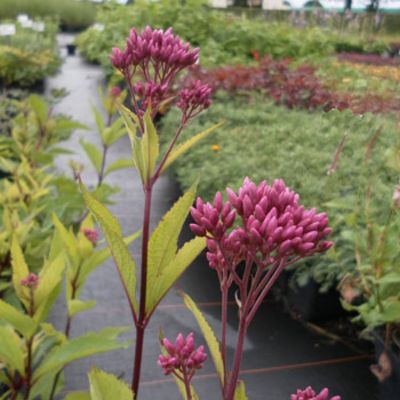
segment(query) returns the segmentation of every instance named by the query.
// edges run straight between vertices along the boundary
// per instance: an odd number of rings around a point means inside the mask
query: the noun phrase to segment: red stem
[[[224,374],[223,378],[223,382],[221,382],[222,390],[224,396],[225,387],[227,380],[227,376],[226,353],[226,344],[227,324],[227,320],[228,298],[228,286],[226,282],[221,287],[222,294],[221,311],[221,353],[223,364],[223,370],[224,368],[223,374]]]
[[[254,317],[254,316],[264,299],[271,289],[274,284],[281,274],[281,273],[286,266],[286,258],[283,258],[280,263],[278,267],[273,274],[268,282],[264,288],[262,288],[261,292],[258,296],[257,299],[251,309],[247,316],[246,320],[248,325],[249,325]],[[263,283],[263,280],[256,290],[256,292],[259,292],[259,289]]]
[[[152,193],[152,184],[146,184],[144,188],[145,194],[145,203],[143,225],[142,254],[140,285],[140,299],[138,320],[135,325],[137,334],[136,339],[135,353],[133,370],[132,389],[134,393],[134,399],[137,399],[138,395],[140,377],[142,358],[144,337],[144,333],[146,325],[146,315],[145,311],[146,303],[147,279],[148,257],[148,248],[150,224],[151,201]]]
[[[183,372],[183,382],[185,386],[186,394],[186,400],[192,400],[192,397],[190,383],[190,378],[187,373],[186,369],[184,369]]]
[[[246,317],[245,313],[243,313],[240,318],[239,326],[239,330],[237,343],[235,356],[233,368],[229,384],[226,381],[225,386],[226,388],[224,396],[224,400],[233,400],[237,384],[240,368],[241,361],[243,352],[244,341],[246,334],[247,330]]]

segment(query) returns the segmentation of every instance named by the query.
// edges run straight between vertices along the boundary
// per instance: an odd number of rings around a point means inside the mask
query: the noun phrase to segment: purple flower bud
[[[21,278],[20,284],[31,289],[36,289],[39,283],[39,277],[34,273],[29,273],[29,274],[26,278],[22,279]]]
[[[311,386],[310,386],[303,390],[298,389],[296,393],[291,395],[291,400],[341,400],[340,396],[329,397],[329,390],[326,388],[324,389],[318,394],[313,390]]]
[[[162,368],[165,375],[168,375],[175,371],[179,372],[182,377],[185,373],[189,380],[191,380],[196,370],[201,369],[207,357],[203,345],[196,349],[195,348],[195,341],[194,334],[190,333],[186,338],[180,333],[175,340],[175,344],[171,343],[168,339],[164,338],[161,343],[168,353],[169,355],[161,354],[158,359],[158,365]]]

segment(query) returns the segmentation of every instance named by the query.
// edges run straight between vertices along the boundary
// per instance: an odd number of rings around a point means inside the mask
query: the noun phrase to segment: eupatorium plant
[[[236,390],[242,390],[238,380],[245,336],[250,325],[258,309],[276,281],[286,267],[305,257],[328,250],[333,244],[324,239],[332,232],[328,225],[328,219],[325,213],[317,213],[316,209],[305,209],[299,202],[299,196],[288,188],[282,180],[275,180],[271,186],[264,181],[257,185],[247,178],[237,193],[228,187],[227,192],[228,201],[224,202],[221,193],[217,193],[213,203],[204,203],[200,197],[190,212],[194,221],[190,226],[195,235],[207,238],[207,257],[210,267],[216,271],[220,284],[222,296],[221,315],[221,351],[204,318],[188,296],[184,294],[184,300],[197,319],[211,349],[221,383],[222,395],[225,400],[233,400]],[[226,340],[228,301],[228,290],[232,285],[236,286],[236,299],[239,321],[236,351],[232,368],[228,368],[226,360]]]
[[[176,145],[182,131],[189,121],[211,105],[211,89],[199,81],[190,82],[175,96],[171,96],[174,78],[185,69],[198,61],[199,49],[192,49],[189,44],[185,43],[169,29],[165,32],[148,27],[140,33],[132,29],[123,50],[114,47],[110,56],[112,64],[123,76],[130,93],[132,110],[120,104],[119,108],[131,141],[133,162],[142,182],[144,197],[140,280],[138,297],[136,294],[136,264],[122,238],[122,230],[118,222],[102,204],[81,185],[86,204],[99,223],[113,255],[129,304],[136,331],[132,387],[136,399],[138,395],[144,338],[145,330],[156,307],[177,279],[205,247],[205,238],[195,238],[179,249],[177,243],[180,231],[195,197],[195,186],[184,194],[164,217],[154,232],[150,235],[150,220],[153,188],[159,177],[172,162],[198,141],[208,135],[217,125],[195,136],[183,143]],[[159,138],[153,121],[163,104],[174,102],[183,114],[174,136],[164,154],[160,154]]]

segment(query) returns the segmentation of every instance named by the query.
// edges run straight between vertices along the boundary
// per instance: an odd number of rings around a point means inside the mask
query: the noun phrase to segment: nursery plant
[[[75,360],[97,353],[127,347],[126,343],[121,343],[115,340],[126,328],[106,328],[99,332],[94,332],[69,340],[68,335],[58,331],[47,321],[49,312],[60,293],[64,271],[67,270],[68,322],[76,314],[84,311],[93,306],[93,302],[83,302],[78,299],[79,292],[88,276],[109,254],[109,250],[94,251],[94,241],[83,232],[77,237],[68,238],[68,244],[78,259],[85,258],[85,263],[81,267],[68,263],[63,248],[63,232],[55,231],[49,253],[38,273],[31,272],[15,235],[13,238],[10,251],[12,266],[12,282],[18,299],[11,304],[0,299],[0,334],[2,342],[0,357],[2,364],[0,375],[0,393],[3,399],[52,399],[62,386],[57,377],[61,376],[64,367]],[[87,220],[81,229],[89,229]],[[71,294],[71,279],[74,284]]]
[[[327,215],[299,205],[299,196],[285,186],[284,181],[276,180],[270,187],[264,180],[258,186],[247,178],[238,193],[228,188],[228,201],[224,203],[221,193],[216,194],[213,205],[198,198],[195,207],[191,209],[195,196],[196,183],[176,202],[150,234],[150,222],[153,188],[162,173],[194,144],[209,135],[219,124],[213,126],[181,142],[180,137],[187,124],[211,105],[211,89],[199,80],[189,81],[172,98],[170,93],[174,77],[198,61],[199,49],[193,49],[169,29],[165,31],[147,28],[140,33],[133,27],[123,50],[114,47],[110,57],[113,65],[123,77],[130,93],[132,110],[121,104],[119,108],[131,141],[133,162],[143,186],[144,201],[140,274],[138,295],[136,292],[136,264],[123,240],[121,226],[115,217],[81,184],[82,193],[89,210],[99,223],[114,259],[130,308],[136,331],[131,394],[135,399],[139,397],[140,376],[143,354],[143,341],[147,326],[157,306],[178,278],[207,245],[207,256],[211,268],[216,270],[220,283],[222,298],[222,326],[221,351],[214,334],[195,304],[188,295],[182,294],[185,303],[194,314],[207,341],[221,384],[221,395],[224,400],[246,399],[244,385],[238,379],[245,335],[260,305],[284,269],[302,258],[328,250],[333,243],[324,240],[330,233]],[[193,375],[204,363],[206,356],[203,347],[195,349],[193,334],[185,338],[180,333],[174,345],[165,338],[161,341],[164,351],[158,362],[165,372],[174,374],[184,399],[198,398],[190,384]],[[238,290],[236,296],[239,315],[239,326],[237,350],[232,370],[226,363],[226,333],[228,290],[234,284]],[[174,103],[180,111],[180,118],[172,136],[161,154],[158,134],[153,121],[161,108]],[[181,228],[190,210],[195,223],[190,226],[197,237],[186,243],[178,250],[177,243]],[[325,389],[319,396],[310,389],[309,398],[327,399],[329,395]],[[299,390],[297,398],[306,398]]]
[[[0,84],[7,87],[12,86],[23,87],[28,88],[41,81],[47,76],[55,73],[60,63],[55,37],[57,29],[55,24],[48,21],[44,25],[44,31],[40,32],[36,31],[32,28],[25,28],[16,22],[12,22],[16,27],[16,33],[11,36],[0,36]]]

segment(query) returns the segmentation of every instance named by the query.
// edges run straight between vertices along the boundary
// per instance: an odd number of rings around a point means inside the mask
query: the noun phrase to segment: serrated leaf
[[[103,155],[99,149],[94,145],[81,139],[80,143],[89,159],[91,162],[97,173],[100,173],[102,167]]]
[[[107,146],[110,146],[127,134],[127,132],[125,128],[124,122],[122,118],[117,118],[111,125],[111,126],[104,130],[103,134],[103,138],[104,142]]]
[[[118,170],[123,169],[134,167],[133,161],[130,159],[118,159],[112,163],[106,168],[105,175],[106,176],[111,173]]]
[[[222,386],[224,382],[224,371],[223,362],[218,341],[217,340],[215,334],[205,318],[197,306],[191,298],[186,294],[182,292],[183,301],[186,306],[192,313],[195,318],[206,341],[218,375],[220,381]]]
[[[152,291],[152,286],[162,274],[163,270],[171,261],[176,256],[178,238],[185,220],[195,197],[196,189],[196,185],[193,185],[172,207],[162,219],[151,236],[148,248],[148,262],[147,289],[149,293]],[[146,308],[149,312],[151,308],[149,301],[154,300],[147,296],[146,303]]]
[[[15,369],[23,376],[25,372],[24,369],[24,353],[23,353],[21,341],[18,336],[10,327],[4,326],[0,326],[0,336],[1,340],[0,353],[0,364],[3,363],[7,365],[8,369]]]
[[[36,329],[36,325],[32,318],[24,314],[15,308],[11,305],[0,299],[0,319],[5,321],[11,325],[26,338],[30,338],[34,333]]]
[[[120,343],[106,335],[100,332],[98,333],[90,333],[80,337],[75,338],[63,344],[51,352],[34,374],[34,380],[38,379],[45,374],[51,371],[55,372],[60,370],[68,364],[76,360],[95,354],[128,347],[128,343]]]
[[[22,303],[26,306],[28,306],[27,299],[28,293],[28,289],[21,284],[22,280],[28,277],[29,273],[29,270],[20,246],[17,240],[16,236],[13,236],[11,248],[12,279],[15,290],[18,297]]]
[[[182,155],[188,151],[192,146],[201,140],[205,138],[216,129],[223,125],[225,122],[221,122],[197,134],[186,141],[180,144],[173,149],[168,157],[161,170],[163,172],[177,159]]]
[[[190,265],[205,247],[206,243],[205,238],[198,237],[186,243],[185,243],[183,247],[179,250],[175,257],[170,261],[166,267],[161,270],[152,284],[149,284],[149,290],[146,302],[146,313],[147,315],[151,314],[159,303],[174,284]]]
[[[246,393],[244,381],[239,380],[237,383],[236,390],[235,388],[234,400],[248,400]]]
[[[107,373],[96,368],[94,368],[89,372],[89,377],[91,400],[108,400],[112,399],[125,400],[131,400],[134,398],[133,393],[126,383],[120,380],[116,376]]]
[[[73,300],[68,300],[67,303],[68,313],[69,317],[72,317],[77,314],[91,309],[92,308],[96,305],[96,301],[92,300],[93,301],[82,301],[78,299],[71,299]]]
[[[80,186],[85,202],[87,206],[98,222],[103,232],[118,270],[123,287],[131,305],[131,307],[136,313],[137,307],[136,294],[136,265],[130,254],[127,246],[122,237],[122,230],[120,224],[107,208],[103,205],[88,192],[83,184],[81,182]]]

